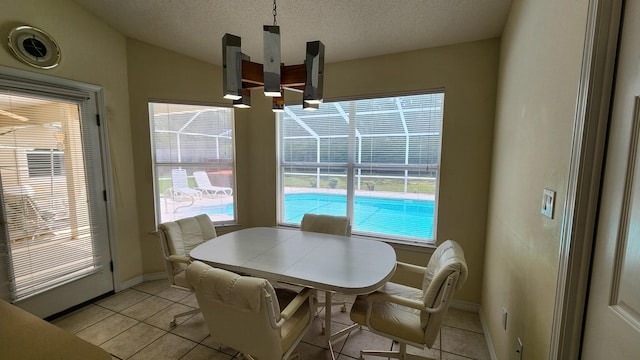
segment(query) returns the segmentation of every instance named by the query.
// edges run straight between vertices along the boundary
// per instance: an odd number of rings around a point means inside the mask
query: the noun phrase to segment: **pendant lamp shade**
[[[306,58],[305,62],[306,72],[306,79],[303,97],[304,102],[311,104],[317,104],[322,103],[323,99],[324,55],[324,44],[319,41],[315,41],[311,42],[307,42],[306,51]]]
[[[242,91],[242,95],[241,99],[233,100],[233,106],[239,108],[250,108],[251,106],[251,93],[250,89],[243,89]]]
[[[225,99],[237,100],[242,97],[242,65],[241,42],[241,37],[226,33],[222,39],[223,49],[223,95]]]
[[[251,90],[262,88],[265,96],[272,97],[272,108],[274,112],[284,111],[284,90],[292,91],[303,94],[304,109],[310,111],[317,110],[323,98],[324,56],[324,44],[319,41],[307,42],[305,64],[289,65],[282,64],[280,28],[277,24],[277,3],[273,0],[273,25],[263,25],[263,46],[264,64],[259,64],[251,61],[249,57],[241,52],[241,37],[230,34],[225,34],[222,39],[223,51],[223,94],[224,98],[233,100],[233,106],[241,108],[251,108]]]
[[[274,26],[264,25],[264,43],[264,61],[263,65],[264,79],[264,92],[265,96],[276,97],[282,97],[280,78],[281,73],[280,69],[281,59],[281,53],[280,30],[279,26]]]

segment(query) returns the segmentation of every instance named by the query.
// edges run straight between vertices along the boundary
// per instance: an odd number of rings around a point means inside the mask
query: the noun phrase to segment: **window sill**
[[[416,252],[421,252],[431,254],[436,249],[436,245],[432,243],[412,241],[405,241],[401,240],[378,237],[358,235],[352,235],[352,236],[360,239],[369,240],[381,241],[387,243],[396,249],[402,250],[406,250]],[[299,229],[299,226],[281,225],[277,225],[278,228]]]

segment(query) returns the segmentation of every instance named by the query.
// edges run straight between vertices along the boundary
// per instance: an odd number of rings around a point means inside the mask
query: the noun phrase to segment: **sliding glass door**
[[[31,312],[43,317],[51,315],[113,290],[113,282],[109,242],[100,130],[96,117],[97,111],[95,93],[71,92],[67,91],[57,92],[55,88],[16,87],[16,83],[0,79],[0,185],[1,207],[0,244],[3,266],[2,297]]]

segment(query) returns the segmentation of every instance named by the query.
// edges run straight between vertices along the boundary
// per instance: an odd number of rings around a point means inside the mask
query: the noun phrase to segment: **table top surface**
[[[244,229],[219,236],[196,247],[189,253],[192,258],[207,263],[212,266],[257,277],[346,294],[362,294],[372,292],[389,280],[395,271],[396,261],[395,251],[389,244],[379,241],[301,231],[297,229],[261,227]]]

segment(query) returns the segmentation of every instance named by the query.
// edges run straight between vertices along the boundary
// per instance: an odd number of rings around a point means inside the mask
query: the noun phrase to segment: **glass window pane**
[[[286,106],[284,115],[279,118],[281,189],[279,222],[285,224],[299,224],[304,212],[348,216],[352,219],[353,233],[419,241],[432,241],[434,237],[438,168],[439,170],[444,93],[429,94],[345,101],[321,104],[319,111],[307,112],[300,106]]]
[[[176,220],[205,213],[216,223],[234,223],[236,218],[234,189],[235,185],[234,171],[233,112],[231,108],[208,106],[161,103],[149,103],[154,163],[157,219],[159,223]]]
[[[12,300],[20,300],[84,277],[103,271],[100,250],[101,237],[95,226],[97,215],[103,201],[96,202],[91,190],[96,178],[96,168],[91,166],[89,159],[96,159],[91,155],[99,153],[99,144],[89,141],[96,132],[91,119],[84,110],[85,102],[72,103],[59,98],[16,93],[4,90],[0,92],[0,110],[13,116],[1,117],[3,132],[0,138],[0,216],[4,223],[4,231],[0,237],[0,246],[6,251],[10,280],[6,285],[11,289]]]

